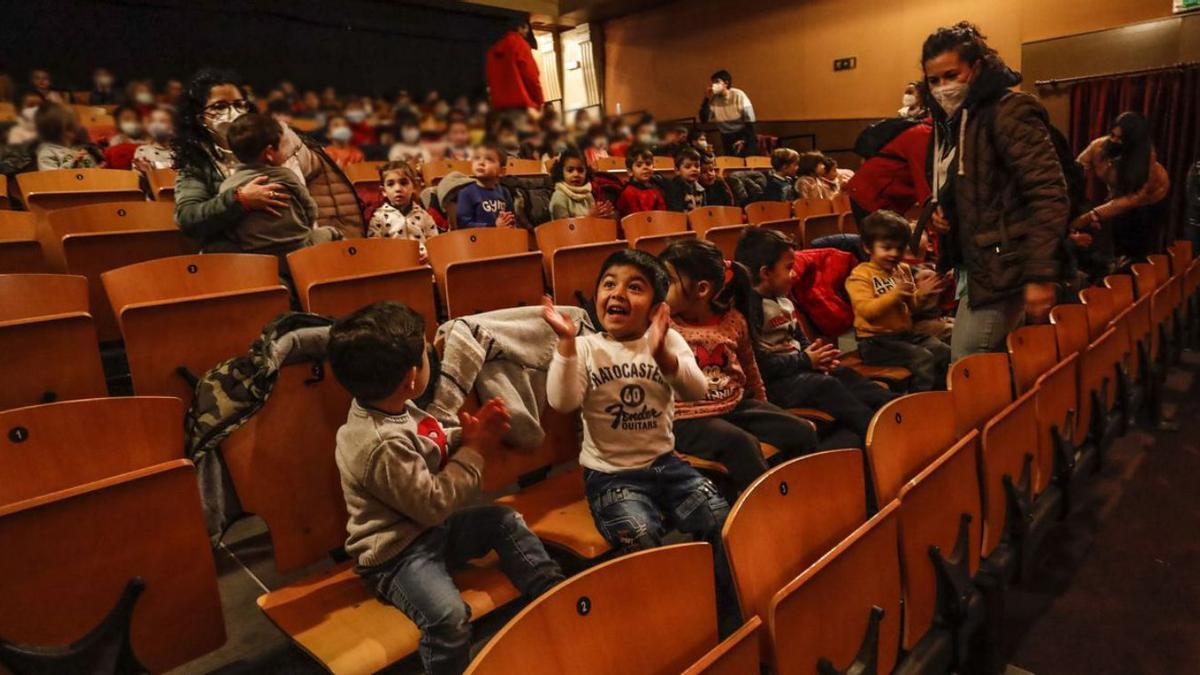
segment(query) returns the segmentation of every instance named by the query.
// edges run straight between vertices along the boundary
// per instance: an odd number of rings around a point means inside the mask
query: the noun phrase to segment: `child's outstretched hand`
[[[561,356],[568,358],[575,356],[575,338],[577,334],[577,328],[573,320],[567,315],[559,312],[555,307],[552,300],[549,296],[544,296],[542,305],[543,309],[543,317],[558,337],[558,351]]]
[[[838,359],[840,353],[839,349],[834,345],[827,343],[822,339],[819,338],[811,343],[808,348],[804,350],[809,359],[813,369],[818,371],[827,373],[840,365]]]
[[[649,328],[646,333],[647,345],[663,373],[669,376],[675,373],[678,367],[678,361],[666,348],[665,340],[670,327],[670,309],[664,301],[652,310]]]
[[[463,441],[462,446],[469,447],[481,452],[488,452],[498,448],[504,435],[510,428],[510,414],[502,400],[498,398],[488,400],[474,415],[466,412],[459,412],[459,418],[463,431]]]

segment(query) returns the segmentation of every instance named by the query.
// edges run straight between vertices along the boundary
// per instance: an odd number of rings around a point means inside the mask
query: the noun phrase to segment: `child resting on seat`
[[[766,388],[768,401],[785,408],[815,408],[830,414],[842,426],[854,433],[859,447],[864,443],[868,427],[876,410],[896,396],[888,390],[880,387],[854,370],[839,366],[839,348],[820,339],[810,342],[800,329],[794,305],[789,298],[795,278],[794,272],[795,242],[779,231],[766,228],[749,228],[739,240],[734,259],[749,270],[754,283],[754,289],[743,312],[758,332],[755,353]]]
[[[737,491],[743,490],[768,468],[759,443],[764,441],[778,448],[785,457],[795,457],[815,451],[818,437],[812,424],[768,402],[754,355],[754,332],[740,311],[733,307],[751,291],[749,278],[744,268],[734,262],[727,267],[718,248],[707,240],[690,239],[673,242],[660,256],[671,278],[667,299],[672,315],[672,325],[687,341],[707,379],[707,395],[703,400],[676,404],[675,447],[680,452],[724,464]]]
[[[625,160],[628,173],[628,181],[622,189],[616,203],[617,215],[622,218],[636,212],[666,209],[664,195],[658,186],[653,183],[653,153],[649,146],[637,144],[630,148]]]
[[[720,535],[729,507],[714,485],[674,453],[673,399],[697,400],[706,396],[706,382],[686,341],[670,327],[668,307],[664,303],[668,286],[667,273],[656,259],[640,250],[628,249],[611,254],[601,266],[596,292],[596,310],[603,333],[577,337],[576,325],[545,299],[544,317],[560,338],[548,372],[547,393],[549,405],[562,413],[582,409],[583,439],[580,457],[588,500],[597,529],[612,546],[626,553],[661,546],[668,526],[696,536],[713,545],[719,611],[724,629],[740,624],[740,615]]]
[[[337,321],[330,330],[328,353],[333,375],[354,396],[346,423],[338,430],[335,454],[348,514],[346,552],[356,560],[355,570],[378,597],[402,610],[421,629],[420,654],[426,673],[462,673],[470,663],[470,611],[448,571],[495,550],[505,573],[526,598],[535,598],[563,579],[559,566],[549,558],[542,544],[513,509],[497,504],[477,505],[484,460],[480,453],[495,449],[508,427],[508,411],[499,399],[488,400],[475,415],[460,413],[463,441],[457,449],[447,448],[447,436],[438,422],[411,402],[426,389],[430,372],[423,318],[411,309],[391,301],[371,304]]]
[[[914,332],[912,316],[914,309],[935,298],[941,289],[940,279],[935,276],[915,279],[910,267],[901,261],[906,244],[912,234],[907,222],[892,211],[880,210],[867,217],[861,225],[862,243],[871,260],[857,266],[851,273],[845,285],[852,302],[855,316],[854,325],[860,353],[865,363],[884,366],[903,366],[912,372],[911,390],[916,391],[944,388],[946,371],[951,358],[950,347],[938,338]]]
[[[384,202],[372,215],[366,236],[415,240],[419,243],[421,263],[427,262],[426,241],[439,233],[433,217],[415,200],[418,183],[416,172],[409,163],[401,162],[389,162],[380,167],[381,186]]]
[[[504,170],[504,152],[495,141],[487,141],[473,150],[472,169],[475,181],[462,189],[459,194],[456,208],[457,218],[456,227],[460,229],[479,227],[515,227],[516,223],[512,195],[506,187],[499,183]]]

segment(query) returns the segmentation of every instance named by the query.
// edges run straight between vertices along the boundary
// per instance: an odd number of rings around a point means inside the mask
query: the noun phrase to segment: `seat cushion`
[[[596,529],[586,498],[581,468],[577,466],[566,472],[553,476],[529,486],[516,493],[499,498],[497,502],[511,507],[521,513],[530,529],[542,540],[562,548],[584,559],[592,560],[608,552],[611,547]]]

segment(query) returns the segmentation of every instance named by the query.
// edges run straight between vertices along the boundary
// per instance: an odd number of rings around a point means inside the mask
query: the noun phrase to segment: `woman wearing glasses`
[[[235,77],[230,73],[202,69],[192,80],[179,101],[179,129],[174,144],[178,174],[175,193],[175,220],[180,229],[198,243],[204,252],[231,252],[239,249],[228,233],[246,210],[261,210],[276,214],[288,205],[284,186],[268,182],[264,176],[238,188],[221,192],[218,187],[234,170],[238,162],[228,147],[225,134],[232,121],[249,110],[250,105]],[[348,237],[362,237],[364,228],[360,205],[349,180],[318,147],[306,145],[291,129],[285,129],[281,150],[290,157],[285,166],[294,170],[303,179],[319,206],[318,224],[338,228]]]

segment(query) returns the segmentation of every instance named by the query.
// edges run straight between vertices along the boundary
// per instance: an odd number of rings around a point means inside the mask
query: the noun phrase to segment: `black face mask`
[[[1120,157],[1124,150],[1123,143],[1109,139],[1104,144],[1103,149],[1106,156],[1113,158]]]

